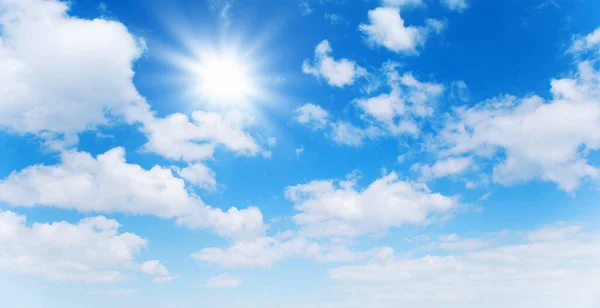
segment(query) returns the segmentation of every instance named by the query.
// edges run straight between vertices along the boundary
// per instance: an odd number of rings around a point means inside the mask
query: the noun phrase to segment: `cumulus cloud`
[[[132,82],[133,72],[131,65],[141,54],[144,48],[143,42],[130,34],[124,25],[116,21],[99,19],[89,20],[67,16],[68,4],[64,2],[32,0],[22,1],[9,0],[0,2],[0,24],[2,28],[0,42],[0,126],[16,133],[46,133],[45,137],[50,139],[66,135],[74,142],[77,133],[109,122],[109,116],[124,116],[129,120],[135,120],[147,107],[146,102],[141,98]]]
[[[440,0],[440,3],[450,10],[455,11],[462,13],[464,11],[469,8],[469,6],[466,0]]]
[[[287,233],[279,234],[274,237],[263,237],[250,240],[237,241],[225,248],[213,247],[204,249],[191,255],[195,259],[204,262],[215,264],[227,268],[267,268],[278,262],[292,258],[301,258],[310,259],[320,262],[332,262],[343,263],[360,261],[366,259],[382,259],[394,253],[389,247],[379,247],[363,251],[356,251],[347,246],[336,244],[323,244],[288,231]]]
[[[331,56],[332,48],[327,40],[323,40],[315,47],[315,55],[313,61],[305,60],[302,65],[302,69],[303,73],[313,75],[318,78],[323,78],[329,85],[341,88],[345,86],[353,84],[357,78],[366,75],[366,70],[355,63],[354,61],[343,58],[339,60],[336,60]]]
[[[436,162],[432,165],[428,165],[419,163],[414,164],[410,169],[421,173],[422,177],[426,179],[436,178],[440,178],[448,176],[462,173],[472,166],[473,162],[471,157],[451,157],[444,160],[440,160]]]
[[[257,208],[251,207],[241,210],[231,208],[225,212],[220,209],[211,207],[203,203],[200,198],[188,192],[182,179],[175,177],[170,169],[156,166],[147,171],[138,165],[126,163],[125,152],[122,148],[115,148],[94,158],[89,153],[73,151],[62,152],[60,164],[50,166],[36,165],[12,173],[0,182],[0,200],[14,206],[46,206],[69,209],[75,209],[82,212],[98,212],[109,213],[118,212],[142,215],[153,215],[163,218],[177,218],[178,223],[194,228],[209,228],[222,236],[245,236],[262,233],[262,215]]]
[[[154,118],[145,122],[143,129],[148,136],[148,141],[144,147],[148,151],[154,152],[171,159],[190,161],[196,161],[211,158],[216,145],[221,145],[237,154],[244,155],[255,155],[264,152],[253,137],[243,130],[253,122],[253,118],[238,111],[232,111],[224,115],[215,112],[195,111],[191,115],[192,121],[186,115],[178,113],[172,114],[165,118]]]
[[[552,240],[530,237],[528,233],[519,237],[509,239],[510,244],[498,243],[492,246],[475,244],[465,245],[451,254],[431,254],[419,257],[407,257],[397,256],[384,262],[371,262],[364,265],[339,267],[329,271],[329,276],[340,284],[356,301],[369,302],[371,307],[395,307],[399,305],[414,307],[529,307],[533,306],[554,307],[574,306],[579,307],[595,307],[600,289],[600,263],[597,257],[600,247],[600,237],[598,233],[586,233],[577,225],[566,226],[558,225],[545,227],[543,232],[553,234]],[[457,236],[447,236],[445,242],[458,242]]]
[[[242,279],[239,277],[227,274],[221,274],[216,276],[215,276],[208,279],[207,280],[205,284],[205,287],[210,288],[233,288],[238,286],[242,283]]]
[[[300,233],[311,237],[334,236],[357,236],[386,230],[392,227],[398,227],[405,224],[426,224],[439,215],[447,214],[458,206],[458,199],[431,192],[428,187],[422,184],[400,180],[396,173],[392,172],[376,180],[363,189],[357,187],[356,179],[352,175],[345,181],[318,180],[303,184],[287,187],[285,196],[294,203],[294,208],[300,212],[292,218],[301,228]]]
[[[182,178],[186,180],[187,182],[209,191],[216,190],[217,186],[216,176],[213,170],[212,170],[205,165],[200,163],[196,163],[181,169],[176,169],[177,174]]]
[[[441,26],[441,21],[430,20],[425,27],[406,26],[400,14],[400,9],[396,7],[378,7],[368,12],[369,23],[362,23],[359,27],[360,31],[364,33],[368,41],[372,44],[378,46],[382,46],[396,53],[414,54],[418,54],[418,48],[423,46],[427,39],[428,34],[432,31],[438,34],[445,26]]]
[[[493,179],[497,182],[507,185],[538,179],[555,182],[562,190],[573,191],[578,187],[583,179],[597,179],[600,174],[598,168],[589,164],[586,158],[587,154],[600,146],[600,75],[591,62],[585,61],[578,63],[579,70],[572,78],[554,79],[551,83],[552,98],[548,102],[538,96],[520,98],[512,96],[503,96],[488,100],[471,108],[460,107],[455,110],[454,115],[440,135],[444,142],[445,154],[452,155],[472,154],[482,157],[495,157],[501,153],[505,158],[494,166]]]
[[[387,83],[391,90],[390,93],[384,93],[374,97],[357,99],[355,104],[359,107],[366,117],[372,119],[385,130],[393,135],[403,134],[416,135],[420,133],[414,118],[426,117],[431,116],[434,111],[435,104],[444,91],[444,87],[439,84],[419,81],[410,73],[399,74],[397,70],[398,64],[392,62],[388,62],[382,67],[387,79]]]
[[[321,107],[317,105],[311,103],[307,103],[299,107],[294,110],[294,120],[299,123],[304,124],[314,129],[320,129],[326,126],[328,121],[329,113]]]
[[[13,212],[0,212],[0,269],[26,274],[39,275],[49,280],[70,281],[90,283],[111,283],[123,280],[137,267],[135,263],[136,256],[147,244],[147,240],[131,233],[119,233],[120,225],[117,221],[100,216],[83,219],[74,224],[65,221],[49,223],[34,223],[30,226],[26,225],[26,218]]]
[[[362,127],[356,126],[349,122],[345,121],[337,121],[333,123],[332,122],[331,127],[330,138],[335,142],[341,144],[351,146],[362,146],[364,139],[374,139],[382,136],[384,133],[382,130],[374,126]]]
[[[569,50],[571,52],[576,52],[574,53],[590,50],[596,49],[597,50],[600,45],[600,27],[594,31],[582,37],[576,37],[573,44]]]

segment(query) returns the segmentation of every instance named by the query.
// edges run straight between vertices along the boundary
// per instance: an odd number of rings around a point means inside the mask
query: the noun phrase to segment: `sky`
[[[282,0],[203,0],[199,1],[117,0],[0,0],[0,306],[37,308],[164,307],[492,307],[600,308],[600,152],[600,2],[589,0]]]

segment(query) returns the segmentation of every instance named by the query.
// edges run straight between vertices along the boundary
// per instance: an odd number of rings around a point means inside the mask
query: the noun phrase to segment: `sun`
[[[253,74],[250,66],[246,65],[242,58],[233,53],[218,53],[214,52],[203,56],[195,70],[195,74],[197,79],[197,90],[199,94],[213,102],[233,104],[243,103],[252,99],[257,93],[257,86],[255,83],[256,78]]]

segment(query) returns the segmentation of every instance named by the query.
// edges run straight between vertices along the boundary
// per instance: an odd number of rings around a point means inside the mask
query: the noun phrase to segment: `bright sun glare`
[[[236,56],[228,54],[219,54],[215,53],[203,58],[197,70],[200,94],[214,101],[221,101],[229,103],[237,103],[244,102],[252,98],[256,93],[256,86],[253,81],[254,79],[248,67],[243,64]]]

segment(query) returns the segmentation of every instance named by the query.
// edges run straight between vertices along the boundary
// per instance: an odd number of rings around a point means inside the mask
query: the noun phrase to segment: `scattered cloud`
[[[445,154],[454,156],[468,154],[484,157],[495,157],[500,151],[505,159],[494,165],[493,180],[501,184],[510,185],[534,179],[555,182],[564,191],[572,191],[579,187],[583,178],[597,179],[600,174],[597,168],[589,164],[585,157],[589,151],[598,149],[600,145],[600,106],[597,102],[600,98],[600,74],[593,67],[591,62],[584,61],[579,63],[579,72],[571,78],[555,79],[551,82],[552,99],[548,102],[538,96],[519,98],[507,95],[488,100],[470,108],[460,107],[455,109],[454,115],[440,134]]]
[[[49,280],[68,281],[87,283],[113,283],[121,281],[134,271],[136,255],[147,245],[147,240],[131,233],[119,233],[120,225],[117,221],[100,216],[85,218],[74,224],[65,221],[49,223],[34,223],[28,226],[25,217],[9,211],[0,212],[0,269],[26,274],[39,275]]]
[[[292,186],[286,188],[286,198],[294,203],[294,208],[300,212],[292,218],[301,228],[301,234],[314,237],[331,236],[356,236],[383,231],[392,227],[398,227],[405,224],[425,224],[432,221],[436,216],[448,214],[459,205],[456,198],[445,196],[438,193],[432,193],[426,185],[418,183],[401,180],[396,173],[392,172],[376,180],[363,189],[357,187],[356,178],[352,175],[344,181],[324,180],[318,180],[303,184]]]
[[[216,176],[213,170],[212,170],[205,165],[200,163],[196,163],[181,169],[178,168],[175,170],[180,177],[184,179],[189,183],[209,191],[213,191],[217,189],[217,185]]]
[[[460,80],[461,81],[455,81],[451,83],[450,90],[449,98],[453,100],[458,100],[464,102],[466,102],[470,100],[470,93],[469,89],[467,85],[464,81]]]
[[[302,145],[301,144],[300,148],[297,148],[295,149],[296,157],[300,157],[300,156],[304,151],[304,146]]]
[[[444,160],[440,160],[436,162],[432,165],[428,165],[420,163],[414,164],[411,168],[411,170],[420,172],[422,177],[425,179],[441,178],[453,175],[460,174],[464,172],[473,165],[473,161],[471,157],[451,157]]]
[[[423,1],[424,0],[382,0],[382,4],[385,6],[392,7],[416,7],[423,6],[425,5]]]
[[[303,73],[313,75],[318,78],[322,78],[326,80],[329,85],[341,88],[345,86],[353,84],[357,78],[365,75],[367,70],[357,65],[354,61],[344,58],[337,60],[330,56],[332,49],[328,41],[323,39],[315,48],[315,56],[313,61],[305,60],[302,65],[302,69]]]
[[[143,128],[148,137],[148,141],[143,148],[149,151],[162,155],[166,158],[191,162],[211,158],[217,145],[222,145],[228,149],[240,155],[254,155],[266,152],[258,144],[254,138],[243,130],[254,122],[253,118],[238,111],[233,110],[224,115],[215,112],[195,111],[191,115],[192,122],[186,115],[179,113],[172,114],[165,118],[153,118],[146,121]]]
[[[153,215],[163,218],[177,218],[178,223],[194,228],[209,228],[222,236],[246,236],[263,233],[262,214],[256,207],[240,210],[231,207],[227,212],[206,205],[196,196],[187,191],[183,180],[174,176],[170,169],[156,166],[147,171],[138,165],[126,163],[124,148],[115,148],[94,158],[89,153],[72,151],[62,152],[61,163],[52,166],[36,165],[14,172],[0,182],[0,201],[15,206],[44,206],[68,209],[75,209],[81,212],[93,212],[112,213],[117,212],[141,215]]]
[[[313,13],[313,9],[308,2],[304,1],[303,1],[299,3],[299,5],[300,11],[302,16],[307,16],[312,14]]]
[[[205,284],[205,287],[210,288],[233,288],[238,286],[242,283],[242,279],[240,277],[234,276],[227,274],[221,274],[216,276],[215,276],[208,279]]]
[[[469,8],[469,6],[466,0],[440,0],[440,3],[450,10],[452,11],[456,11],[460,13],[464,12],[465,10]]]
[[[597,50],[600,45],[600,27],[592,32],[582,37],[580,36],[575,36],[573,44],[569,50],[569,51],[574,53],[586,51],[591,50]]]
[[[543,233],[553,234],[548,238],[533,238],[527,235],[511,240],[515,243],[490,245],[493,239],[463,239],[453,234],[441,239],[440,245],[448,245],[453,254],[430,254],[420,257],[397,256],[382,262],[371,262],[364,265],[339,267],[329,271],[329,276],[340,283],[340,287],[356,302],[368,302],[370,307],[396,307],[400,305],[414,307],[529,307],[533,306],[554,307],[572,306],[581,307],[592,307],[598,301],[600,265],[597,255],[600,244],[598,233],[584,233],[578,225],[545,227]],[[541,231],[536,229],[533,234]]]
[[[326,126],[328,121],[329,113],[321,107],[317,105],[311,103],[307,103],[294,110],[295,115],[294,120],[299,123],[304,124],[314,129],[320,129]]]
[[[393,7],[378,7],[368,12],[369,24],[360,24],[359,28],[366,36],[368,42],[376,46],[382,46],[396,53],[413,54],[418,54],[418,48],[423,46],[427,39],[428,34],[432,31],[438,33],[445,28],[444,22],[432,19],[428,21],[426,27],[406,26],[400,14],[400,9]]]
[[[419,135],[419,129],[415,121],[415,117],[427,117],[433,114],[435,103],[442,94],[444,90],[443,86],[439,84],[419,81],[410,73],[399,74],[397,70],[398,63],[388,62],[382,67],[387,79],[387,83],[391,90],[391,93],[384,93],[374,97],[357,99],[356,104],[362,111],[366,117],[372,119],[385,130],[394,135],[402,134]]]

